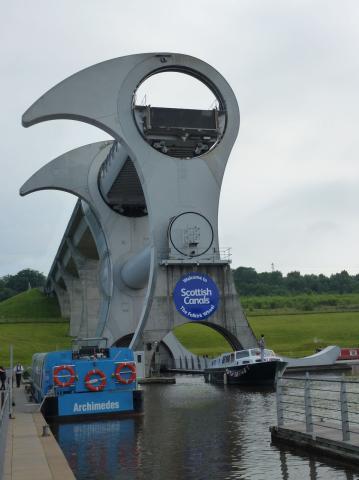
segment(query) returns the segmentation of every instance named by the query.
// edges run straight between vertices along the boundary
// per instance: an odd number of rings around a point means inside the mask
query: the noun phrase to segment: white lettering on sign
[[[185,278],[183,278],[183,282],[186,283],[189,281],[194,280],[199,280],[205,282],[203,283],[207,283],[207,278],[200,275],[189,275]]]
[[[190,289],[182,288],[181,291],[181,297],[185,297],[183,301],[185,305],[196,305],[209,304],[210,302],[210,298],[208,298],[212,296],[212,291],[209,287],[205,289],[201,288]],[[195,298],[190,298],[192,297],[197,297]]]
[[[73,409],[74,413],[85,412],[92,412],[96,411],[109,410],[118,409],[120,406],[119,402],[117,401],[114,402],[110,400],[106,401],[108,402],[88,402],[80,404],[76,402]]]

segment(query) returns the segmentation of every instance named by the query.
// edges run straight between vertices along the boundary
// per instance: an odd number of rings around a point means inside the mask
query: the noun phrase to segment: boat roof
[[[254,347],[246,349],[222,353],[220,356],[213,358],[213,360],[218,359],[220,359],[226,356],[241,354],[241,356],[248,356],[248,357],[252,356],[256,356],[260,355],[260,348],[258,347]],[[275,355],[274,351],[270,349],[264,349],[265,354],[270,355]]]

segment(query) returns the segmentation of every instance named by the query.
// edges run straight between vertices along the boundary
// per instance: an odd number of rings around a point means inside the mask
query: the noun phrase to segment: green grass
[[[279,354],[294,357],[300,357],[313,354],[318,347],[325,347],[329,345],[337,345],[341,347],[359,346],[359,312],[345,312],[341,313],[326,313],[287,315],[276,315],[249,317],[249,321],[257,338],[263,333],[265,336],[267,347],[273,349]],[[185,324],[176,328],[174,332],[176,336],[186,348],[196,354],[214,356],[218,355],[231,349],[227,342],[215,331],[203,325],[197,324]]]
[[[9,367],[9,345],[13,345],[14,351],[14,362],[20,361],[25,366],[31,365],[31,359],[33,354],[39,352],[44,352],[62,349],[68,349],[71,344],[71,339],[68,335],[68,324],[62,323],[43,323],[23,324],[18,323],[14,324],[0,324],[0,365]]]
[[[197,323],[188,323],[175,328],[174,333],[180,342],[189,350],[195,354],[200,355],[216,356],[231,349],[227,341],[216,331],[204,325]]]
[[[252,327],[257,337],[262,333],[265,335],[267,346],[280,354],[295,357],[300,357],[314,353],[316,348],[331,345],[338,345],[342,347],[359,346],[359,312],[352,311],[329,313],[311,313],[307,311],[299,314],[283,314],[286,308],[291,308],[288,302],[293,302],[294,308],[309,297],[313,304],[331,306],[337,308],[346,301],[352,306],[359,302],[358,294],[349,295],[310,295],[290,297],[250,297],[253,305],[260,300],[262,308],[278,301],[281,314],[276,316],[269,308],[270,315],[265,315],[265,309],[260,309],[260,316],[247,306],[246,312]],[[72,342],[68,334],[68,321],[61,318],[56,299],[44,295],[38,290],[34,289],[18,295],[0,303],[0,365],[9,366],[9,344],[14,345],[14,360],[19,361],[26,365],[30,364],[33,353],[68,348]],[[216,356],[231,349],[226,340],[216,331],[198,323],[180,325],[173,331],[178,339],[192,352],[199,355]],[[245,306],[248,298],[242,301]]]
[[[306,312],[328,312],[351,311],[359,311],[359,293],[351,294],[307,294],[293,295],[271,296],[240,296],[242,305],[248,315],[254,316],[255,315],[284,314]]]
[[[56,299],[45,295],[37,289],[33,289],[17,295],[0,303],[0,365],[9,366],[9,345],[13,345],[14,351],[14,362],[19,361],[25,366],[31,365],[32,355],[37,352],[44,352],[58,349],[69,348],[72,339],[68,336],[69,324],[68,320],[61,318],[59,307]]]
[[[37,289],[33,289],[28,291],[23,292],[0,303],[0,323],[14,322],[15,320],[23,322],[29,321],[33,322],[52,321],[65,321],[61,316],[57,300],[53,297],[49,297],[45,295]]]
[[[274,349],[277,353],[288,356],[300,357],[313,354],[316,348],[331,345],[337,345],[341,347],[359,346],[359,312],[344,312],[340,313],[322,313],[308,314],[249,317],[250,323],[257,337],[262,333],[265,335],[267,347]]]

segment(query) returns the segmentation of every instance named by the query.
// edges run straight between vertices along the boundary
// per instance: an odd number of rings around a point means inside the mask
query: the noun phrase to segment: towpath
[[[31,479],[42,480],[73,480],[75,478],[60,448],[51,432],[46,436],[42,436],[43,428],[46,422],[35,404],[28,403],[23,386],[18,389],[14,387],[14,398],[15,402],[14,411],[14,418],[9,421],[3,478],[5,480],[27,480]]]

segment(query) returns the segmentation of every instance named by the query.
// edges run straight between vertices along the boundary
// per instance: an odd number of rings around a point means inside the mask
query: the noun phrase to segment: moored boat
[[[46,418],[55,418],[59,420],[71,419],[73,417],[102,417],[106,415],[116,416],[141,411],[142,391],[137,388],[136,367],[133,350],[126,348],[107,347],[107,339],[78,339],[73,345],[72,350],[43,353],[38,353],[33,356],[31,376],[31,384],[32,396],[41,406],[41,410]]]
[[[265,349],[262,357],[261,350],[257,348],[237,351],[226,353],[210,361],[209,365],[204,372],[206,382],[221,384],[231,384],[272,387],[275,386],[278,376],[283,373],[287,364],[271,350]]]
[[[338,361],[358,360],[359,360],[359,348],[351,347],[353,348],[342,348],[341,347],[339,356],[337,358]]]

